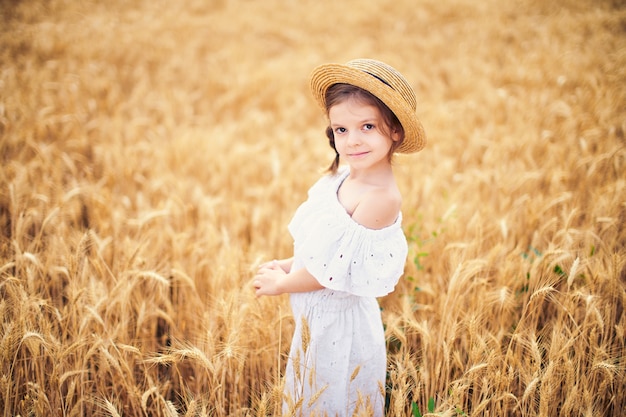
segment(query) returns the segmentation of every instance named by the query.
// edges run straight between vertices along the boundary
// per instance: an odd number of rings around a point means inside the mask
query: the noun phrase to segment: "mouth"
[[[358,158],[363,157],[369,153],[370,152],[358,152],[356,153],[351,153],[347,155],[351,158]]]

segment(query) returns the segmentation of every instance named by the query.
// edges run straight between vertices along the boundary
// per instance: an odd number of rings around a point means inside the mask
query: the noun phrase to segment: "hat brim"
[[[413,153],[422,150],[426,143],[426,136],[422,125],[416,114],[416,109],[412,109],[401,94],[377,77],[361,70],[343,64],[325,64],[315,68],[312,72],[310,78],[310,88],[313,96],[322,110],[326,112],[326,92],[331,85],[342,83],[353,85],[368,91],[380,99],[396,116],[404,129],[405,137],[402,144],[394,151],[400,153]]]

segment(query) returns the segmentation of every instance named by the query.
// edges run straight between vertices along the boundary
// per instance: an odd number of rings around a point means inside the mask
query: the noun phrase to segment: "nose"
[[[357,130],[353,130],[348,133],[348,139],[347,141],[348,145],[353,146],[359,145],[361,143],[360,132]]]

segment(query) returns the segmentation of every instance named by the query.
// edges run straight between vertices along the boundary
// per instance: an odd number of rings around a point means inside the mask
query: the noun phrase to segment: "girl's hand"
[[[257,296],[268,295],[278,295],[282,294],[279,285],[279,281],[286,276],[286,272],[280,267],[277,261],[273,261],[268,263],[261,265],[257,273],[253,279],[253,284]]]
[[[264,268],[270,268],[270,269],[274,266],[279,266],[285,273],[289,273],[291,268],[292,258],[288,258],[290,259],[275,260],[267,262],[259,266],[259,269]]]

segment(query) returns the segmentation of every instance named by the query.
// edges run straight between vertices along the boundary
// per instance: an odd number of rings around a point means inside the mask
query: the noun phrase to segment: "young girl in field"
[[[288,227],[294,241],[294,257],[262,264],[253,280],[257,296],[289,293],[296,326],[285,374],[285,415],[351,416],[359,412],[381,417],[384,412],[384,387],[386,372],[386,347],[380,311],[376,298],[391,293],[403,271],[407,253],[407,244],[401,225],[401,196],[392,171],[392,156],[395,152],[408,153],[420,151],[425,144],[425,134],[416,114],[416,96],[403,76],[390,66],[376,60],[358,59],[344,65],[334,64],[321,65],[312,72],[310,83],[313,95],[327,115],[329,123],[326,134],[336,155],[327,175],[318,180],[309,191],[307,200],[297,210]]]

